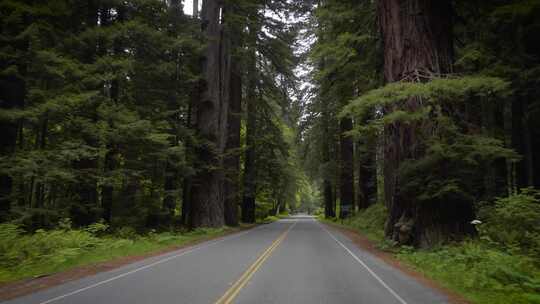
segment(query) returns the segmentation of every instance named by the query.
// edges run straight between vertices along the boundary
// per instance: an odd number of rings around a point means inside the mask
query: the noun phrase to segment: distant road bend
[[[4,303],[9,304],[132,304],[213,303],[219,304],[232,303],[280,303],[289,304],[338,303],[425,304],[448,303],[445,296],[421,284],[354,245],[348,238],[339,232],[324,226],[311,217],[296,216],[193,247],[151,258],[110,271],[74,281]]]

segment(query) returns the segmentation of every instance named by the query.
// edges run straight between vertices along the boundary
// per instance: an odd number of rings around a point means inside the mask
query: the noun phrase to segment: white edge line
[[[394,296],[399,302],[403,304],[407,304],[407,302],[402,298],[390,287],[372,270],[356,255],[340,241],[327,229],[321,224],[317,221],[322,229],[326,231],[331,237],[334,240],[343,248],[360,264],[375,278],[378,282]]]
[[[244,232],[238,233],[234,235],[230,236],[196,247],[183,251],[180,253],[157,261],[141,267],[113,277],[108,279],[68,293],[39,303],[40,304],[48,304],[65,298],[85,291],[121,278],[132,274],[151,267],[155,266],[198,250],[232,239],[236,238],[251,232],[260,227],[265,227],[263,226],[259,226]]]

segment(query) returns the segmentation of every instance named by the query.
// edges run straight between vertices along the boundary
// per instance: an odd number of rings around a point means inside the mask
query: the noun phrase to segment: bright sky
[[[185,14],[192,15],[193,9],[193,0],[185,0],[183,1],[184,7],[184,12]],[[200,11],[202,4],[202,0],[199,0],[199,11]]]
[[[300,78],[300,89],[306,89],[315,87],[310,81],[304,77],[308,76],[310,72],[312,72],[313,67],[308,64],[302,64],[294,69],[294,73]],[[304,37],[296,47],[297,48],[296,53],[306,51],[313,42],[308,37]],[[184,13],[188,15],[192,15],[193,9],[193,0],[183,0],[182,2],[184,6]],[[285,19],[281,16],[280,16],[268,11],[264,13],[268,16],[271,16],[277,19],[281,19],[287,23],[297,22],[298,20],[292,16],[289,16],[289,19]],[[203,0],[199,0],[199,12],[201,11],[202,5]],[[295,99],[298,97],[293,94],[291,98]],[[306,100],[305,102],[309,103],[311,100]],[[269,33],[266,34],[270,35]]]

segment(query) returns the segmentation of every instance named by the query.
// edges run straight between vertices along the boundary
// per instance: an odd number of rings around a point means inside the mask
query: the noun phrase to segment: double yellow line
[[[255,273],[270,256],[273,252],[280,244],[286,237],[288,233],[296,223],[295,223],[278,237],[264,252],[242,275],[226,292],[222,297],[215,302],[215,304],[228,304],[232,303],[237,296],[241,290],[248,282]]]

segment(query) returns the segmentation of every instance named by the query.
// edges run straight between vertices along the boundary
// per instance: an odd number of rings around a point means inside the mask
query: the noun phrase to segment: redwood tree
[[[197,104],[196,114],[197,118],[196,127],[197,132],[201,139],[197,153],[200,168],[194,176],[191,192],[190,224],[194,227],[218,227],[224,225],[223,172],[221,158],[226,141],[228,98],[224,98],[223,90],[226,86],[227,79],[223,79],[226,74],[224,65],[223,51],[228,52],[222,33],[223,27],[220,23],[220,17],[222,8],[220,0],[205,0],[201,13],[203,32],[208,40],[203,60],[202,69],[204,80],[200,99]]]
[[[437,1],[421,0],[402,1],[398,0],[380,0],[378,4],[378,15],[384,46],[384,76],[386,82],[409,81],[424,82],[440,75],[452,72],[453,50],[452,23],[452,6],[450,0]],[[472,206],[468,204],[441,202],[429,204],[416,204],[413,198],[401,195],[399,187],[401,183],[398,171],[401,164],[407,161],[421,158],[424,152],[418,130],[429,126],[412,123],[395,122],[385,128],[384,174],[385,200],[390,213],[385,232],[387,236],[401,243],[408,243],[425,246],[439,241],[451,235],[462,235],[471,231],[469,222],[472,218]],[[413,112],[421,106],[422,100],[417,97],[407,100],[398,107],[385,108],[386,113],[398,110]]]

